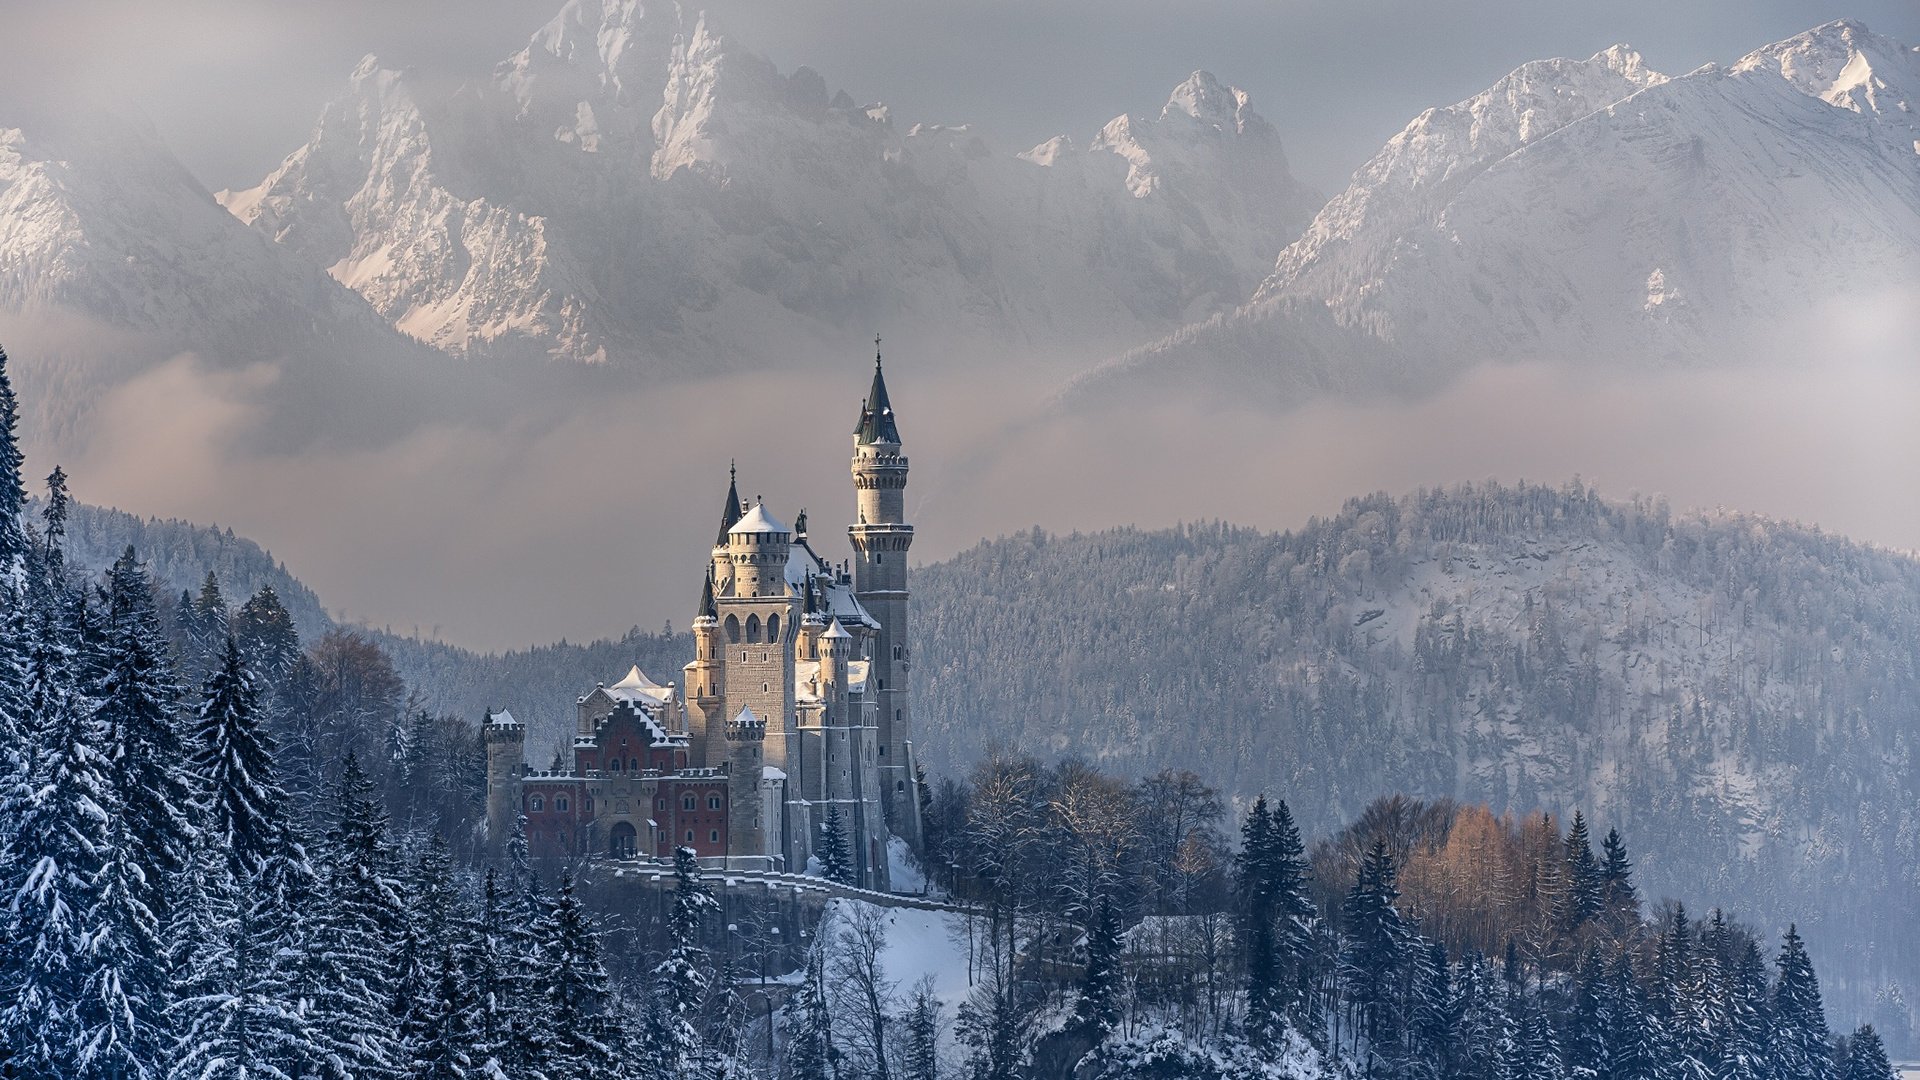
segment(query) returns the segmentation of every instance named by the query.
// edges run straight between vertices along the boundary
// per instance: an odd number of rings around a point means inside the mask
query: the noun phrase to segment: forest
[[[1168,767],[1132,781],[1085,760],[989,749],[970,771],[927,784],[925,868],[967,978],[957,1000],[944,1000],[889,943],[886,908],[836,901],[791,970],[768,973],[766,954],[739,948],[716,882],[683,850],[656,924],[596,904],[596,863],[535,865],[520,836],[485,837],[479,812],[482,757],[471,719],[424,709],[377,641],[335,626],[308,642],[270,583],[231,605],[216,574],[174,599],[130,546],[100,573],[69,558],[66,475],[54,468],[36,514],[28,514],[13,397],[0,356],[0,1033],[0,1074],[33,1078],[590,1078],[745,1077],[1011,1080],[1016,1077],[1373,1077],[1888,1080],[1887,1049],[1871,1025],[1830,1027],[1813,961],[1797,928],[1762,931],[1717,908],[1701,916],[1642,896],[1625,840],[1613,828],[1596,844],[1584,815],[1510,814],[1477,804],[1389,795],[1309,844],[1283,792],[1257,796],[1242,814],[1198,773]]]

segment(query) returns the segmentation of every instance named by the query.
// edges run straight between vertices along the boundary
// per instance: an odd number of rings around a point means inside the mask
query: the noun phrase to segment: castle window
[[[638,759],[629,757],[628,762],[628,772],[637,772],[641,771]]]
[[[729,614],[724,622],[729,643],[737,643],[741,640],[740,625],[737,616]]]
[[[721,798],[717,795],[711,795],[708,801],[709,809],[718,810],[721,808]]]
[[[901,646],[895,645],[892,649],[892,655],[894,660],[899,660],[902,656],[902,651]]]
[[[751,614],[748,619],[746,625],[746,639],[748,643],[756,643],[760,642],[761,623],[757,614]]]
[[[719,830],[710,830],[710,843],[718,843],[720,839]]]
[[[904,780],[896,780],[896,791],[904,791]]]
[[[667,799],[663,797],[656,800],[656,811],[664,812],[667,808]]]
[[[687,829],[685,835],[686,842],[690,844],[694,842],[694,831],[691,829]]]
[[[683,798],[683,810],[690,811],[696,809],[696,801],[693,795],[688,795]]]
[[[530,797],[529,804],[529,810],[536,812],[540,812],[544,810],[544,798],[537,794]]]
[[[779,633],[780,621],[777,613],[769,616],[767,624],[767,638],[769,642],[779,642]]]
[[[610,771],[617,773],[622,771],[623,761],[617,757],[610,760],[609,765]]]
[[[886,756],[886,749],[885,745],[881,745],[878,752],[880,756]]]
[[[563,813],[569,809],[569,803],[568,799],[562,796],[555,799],[555,811]]]

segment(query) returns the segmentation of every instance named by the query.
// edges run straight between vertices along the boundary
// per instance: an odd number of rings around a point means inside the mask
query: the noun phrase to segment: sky
[[[1388,137],[1422,109],[1466,98],[1524,61],[1558,55],[1587,55],[1623,41],[1639,49],[1655,69],[1677,74],[1709,62],[1727,63],[1756,47],[1834,18],[1849,17],[1906,41],[1920,41],[1920,7],[1909,0],[1574,0],[1482,0],[1437,4],[1427,0],[946,0],[716,0],[704,6],[721,26],[786,70],[806,64],[861,101],[887,101],[906,122],[976,123],[1001,146],[1018,150],[1062,133],[1084,139],[1118,113],[1153,111],[1189,72],[1203,68],[1253,93],[1256,108],[1279,128],[1296,175],[1329,194]],[[187,166],[211,189],[250,186],[300,143],[319,110],[365,53],[448,84],[483,77],[555,12],[559,0],[331,0],[322,4],[237,0],[10,0],[0,8],[0,40],[9,44],[0,90],[6,99],[86,94],[144,113]]]

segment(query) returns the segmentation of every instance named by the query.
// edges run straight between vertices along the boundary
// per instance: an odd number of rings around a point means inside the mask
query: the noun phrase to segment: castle
[[[695,651],[679,685],[655,683],[635,667],[621,680],[577,699],[571,766],[538,772],[525,764],[525,728],[507,712],[490,713],[485,721],[488,821],[492,837],[505,838],[523,815],[530,852],[539,857],[665,857],[681,846],[740,867],[801,872],[820,856],[829,820],[837,817],[856,884],[884,891],[890,885],[888,841],[896,837],[917,851],[921,835],[919,783],[912,750],[907,560],[914,532],[903,516],[908,467],[877,353],[872,383],[855,427],[852,473],[856,497],[851,566],[834,567],[810,546],[804,512],[789,526],[761,503],[745,506],[731,477],[693,628]]]

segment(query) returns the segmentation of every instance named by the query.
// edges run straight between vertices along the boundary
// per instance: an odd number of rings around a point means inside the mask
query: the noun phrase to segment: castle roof
[[[756,714],[751,710],[750,706],[743,706],[731,721],[736,724],[755,724],[761,722]]]
[[[487,724],[497,726],[519,726],[518,722],[508,710],[503,709],[496,712],[488,712],[487,717]]]
[[[811,581],[815,596],[810,610],[841,621],[846,626],[862,626],[876,630],[880,626],[859,601],[850,586],[841,582],[834,574],[831,567],[814,552],[805,540],[796,540],[790,551],[785,573],[786,581],[794,593],[804,597]]]
[[[854,432],[859,444],[890,443],[898,445],[901,441],[888,397],[878,353],[873,379],[868,396],[863,403],[859,419]]]
[[[791,534],[790,528],[765,510],[764,504],[757,503],[749,509],[727,530],[729,534],[751,534],[768,533]]]
[[[838,618],[835,618],[823,636],[825,639],[850,640],[851,636],[842,625]]]
[[[726,545],[730,528],[742,517],[742,506],[737,489],[737,477],[734,468],[730,466],[730,478],[729,487],[723,507],[721,522],[715,546]]]

